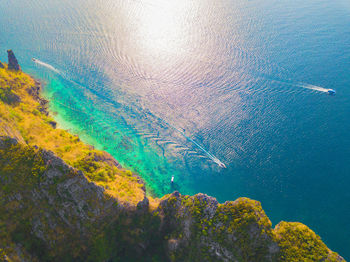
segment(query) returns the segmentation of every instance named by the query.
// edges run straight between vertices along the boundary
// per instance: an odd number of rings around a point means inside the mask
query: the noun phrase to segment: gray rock
[[[21,71],[21,68],[12,50],[7,50],[8,56],[8,69],[16,71]]]
[[[145,196],[143,200],[139,202],[138,201],[137,208],[138,210],[142,211],[147,212],[149,207],[149,201],[147,197]]]

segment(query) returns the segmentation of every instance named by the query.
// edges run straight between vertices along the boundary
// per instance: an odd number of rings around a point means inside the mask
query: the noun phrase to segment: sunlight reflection
[[[137,16],[136,35],[139,41],[139,46],[143,52],[149,53],[151,55],[162,53],[175,53],[178,55],[183,51],[186,46],[186,42],[188,42],[189,33],[186,19],[184,19],[186,14],[192,9],[192,5],[188,4],[187,0],[170,1],[168,0],[159,0],[150,2],[149,0],[142,0],[137,4],[142,5],[141,11]]]

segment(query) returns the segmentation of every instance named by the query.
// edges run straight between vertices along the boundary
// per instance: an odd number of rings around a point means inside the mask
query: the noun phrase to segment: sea
[[[82,140],[110,153],[125,167],[140,174],[146,183],[149,195],[160,197],[176,190],[183,194],[194,194],[201,192],[215,197],[222,203],[242,196],[258,200],[274,225],[281,221],[298,221],[307,225],[318,234],[327,245],[345,258],[350,259],[350,4],[347,0],[175,0],[0,0],[0,61],[7,61],[6,49],[12,49],[24,71],[45,83],[43,94],[50,102],[50,109],[59,126],[79,135]],[[336,95],[329,95],[330,89],[336,90]]]

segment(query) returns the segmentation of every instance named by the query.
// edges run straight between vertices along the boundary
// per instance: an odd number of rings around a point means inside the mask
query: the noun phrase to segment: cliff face
[[[198,194],[192,197],[182,195],[175,193],[161,203],[159,208],[163,217],[163,231],[167,240],[167,253],[172,260],[178,261],[277,261],[280,254],[280,249],[274,238],[273,231],[271,227],[271,223],[263,211],[259,202],[245,198],[240,198],[233,202],[227,202],[223,204],[219,204],[215,199],[202,194]]]
[[[19,143],[14,139],[7,137],[0,137],[0,196],[0,221],[1,229],[0,246],[10,261],[104,261],[110,258],[116,259],[123,258],[139,259],[141,254],[145,251],[152,239],[150,230],[158,231],[152,225],[158,225],[159,218],[151,216],[148,212],[148,201],[141,201],[136,208],[120,203],[114,198],[105,193],[105,189],[88,180],[81,172],[69,166],[51,152]]]
[[[300,223],[281,222],[273,229],[269,220],[258,201],[245,198],[240,198],[235,201],[230,201],[220,204],[213,198],[206,195],[200,194],[193,196],[183,196],[176,192],[166,197],[160,204],[158,210],[162,218],[161,232],[166,241],[165,250],[168,258],[172,261],[260,261],[345,261],[339,255],[329,250],[316,234],[306,226]]]
[[[157,200],[146,197],[142,181],[129,171],[125,170],[108,154],[94,149],[84,144],[77,138],[60,129],[56,129],[46,110],[46,101],[39,97],[40,85],[24,73],[0,69],[0,261],[250,261],[344,261],[340,256],[329,250],[317,235],[305,225],[299,223],[281,222],[274,229],[258,201],[242,198],[221,204],[213,198],[203,194],[192,196],[185,196],[176,192]]]
[[[27,252],[32,253],[41,259],[53,258],[62,254],[68,253],[74,256],[74,252],[81,252],[82,247],[87,244],[81,240],[90,238],[91,228],[97,228],[102,221],[116,219],[119,209],[118,204],[115,200],[106,198],[102,188],[87,180],[82,173],[66,165],[62,160],[46,150],[38,149],[20,144],[14,139],[4,137],[0,139],[1,201],[0,210],[2,226],[7,229],[2,236],[2,240],[16,245],[8,246],[10,250],[18,245],[24,248]]]

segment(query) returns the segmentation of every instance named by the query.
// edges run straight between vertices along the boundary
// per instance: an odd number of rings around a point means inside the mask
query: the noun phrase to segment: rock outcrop
[[[42,86],[40,82],[36,80],[35,80],[33,85],[26,89],[26,90],[30,96],[31,95],[35,100],[39,102],[40,106],[38,109],[40,112],[48,116],[49,115],[48,106],[48,101],[42,97],[40,95],[40,91],[42,90]]]
[[[181,195],[177,191],[162,200],[157,211],[162,218],[160,230],[162,238],[165,239],[164,251],[170,261],[245,261],[249,262],[274,261],[345,261],[342,257],[328,249],[318,236],[306,226],[300,223],[282,222],[273,229],[270,221],[261,206],[260,202],[246,198],[240,198],[234,201],[228,201],[223,204],[218,203],[215,198],[202,194],[191,196]]]
[[[117,218],[122,209],[114,199],[108,198],[104,193],[104,189],[87,180],[83,173],[68,166],[51,152],[19,144],[14,138],[0,137],[0,177],[1,183],[0,190],[1,200],[0,211],[1,215],[0,222],[5,224],[9,234],[8,238],[15,239],[16,244],[23,245],[28,244],[37,245],[38,250],[32,250],[34,255],[41,259],[54,253],[53,258],[62,256],[56,252],[59,250],[73,254],[72,248],[80,249],[79,245],[84,245],[84,241],[91,239],[91,231],[103,228],[101,224],[110,222]],[[21,239],[16,239],[15,234],[22,234]],[[67,246],[68,241],[72,243]]]
[[[264,212],[259,202],[245,198],[240,198],[235,201],[219,204],[216,199],[203,194],[198,194],[192,197],[173,194],[161,203],[159,208],[161,213],[164,218],[163,223],[162,230],[167,239],[166,250],[167,254],[174,261],[257,261],[277,261],[279,254],[279,246],[274,240],[273,232],[270,221]]]
[[[8,69],[16,71],[21,71],[21,68],[12,50],[7,50],[8,56]]]

